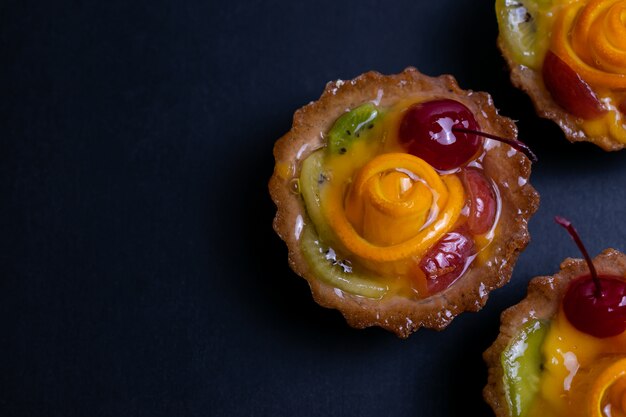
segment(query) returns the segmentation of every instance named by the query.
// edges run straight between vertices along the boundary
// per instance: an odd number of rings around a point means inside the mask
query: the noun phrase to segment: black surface
[[[3,0],[0,11],[0,416],[443,416],[492,415],[480,396],[487,374],[480,355],[497,335],[500,311],[524,297],[529,278],[554,272],[564,257],[578,254],[570,239],[551,220],[556,213],[570,217],[594,254],[611,245],[623,250],[626,165],[624,153],[607,154],[590,145],[570,145],[552,123],[535,118],[529,99],[512,87],[494,42],[497,32],[492,1],[458,0],[385,2],[381,0],[293,2],[269,1],[47,1]],[[542,196],[541,208],[531,222],[532,243],[521,257],[510,285],[493,293],[483,312],[460,315],[444,333],[422,330],[403,341],[379,329],[352,330],[337,312],[323,309],[313,303],[306,283],[288,269],[286,248],[270,228],[274,210],[265,187],[273,168],[273,142],[289,129],[294,110],[319,96],[327,80],[348,79],[371,69],[392,74],[411,64],[430,74],[453,73],[463,88],[490,91],[502,114],[519,120],[520,134],[540,156],[531,180]]]

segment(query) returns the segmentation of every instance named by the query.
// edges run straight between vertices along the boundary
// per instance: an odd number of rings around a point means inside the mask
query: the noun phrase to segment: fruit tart
[[[498,44],[511,70],[511,79],[513,84],[525,91],[531,98],[539,115],[558,123],[569,141],[589,141],[606,150],[620,150],[626,145],[626,0],[496,0],[496,11],[500,30]]]
[[[488,384],[483,393],[498,417],[577,417],[614,417],[626,415],[626,255],[614,249],[607,249],[592,261],[571,223],[559,217],[557,222],[566,227],[582,251],[586,260],[566,258],[558,274],[534,278],[530,283],[527,297],[518,304],[503,312],[499,337],[483,356],[489,367]]]
[[[538,206],[538,194],[528,182],[531,168],[527,147],[515,140],[517,129],[510,119],[498,115],[489,95],[461,90],[452,76],[428,77],[410,67],[400,74],[387,76],[371,71],[350,81],[329,82],[320,98],[295,112],[292,129],[274,144],[275,170],[269,184],[270,193],[277,207],[273,228],[288,245],[291,269],[308,281],[314,298],[322,306],[338,309],[352,327],[380,326],[404,338],[421,326],[442,330],[458,313],[466,310],[477,311],[484,305],[490,291],[508,282],[518,254],[529,242],[527,222]]]

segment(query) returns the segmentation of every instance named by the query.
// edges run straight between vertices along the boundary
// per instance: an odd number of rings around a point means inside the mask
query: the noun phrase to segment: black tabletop
[[[228,1],[224,0],[52,1],[4,0],[0,6],[0,416],[442,416],[493,415],[480,396],[487,377],[481,354],[497,336],[500,312],[524,297],[529,278],[554,273],[563,257],[579,255],[569,237],[551,219],[557,213],[573,220],[594,255],[606,247],[624,248],[626,153],[606,153],[589,144],[569,144],[555,124],[536,118],[529,98],[512,87],[495,43],[497,32],[493,1],[459,0],[363,1]],[[352,78],[368,70],[396,73],[411,65],[430,75],[454,73],[462,88],[489,91],[501,113],[519,121],[520,135],[538,154],[531,181],[541,194],[541,207],[530,223],[532,242],[520,258],[509,285],[493,293],[482,312],[461,314],[443,333],[422,329],[405,341],[379,329],[355,330],[347,326],[339,313],[314,304],[307,283],[288,269],[286,247],[270,228],[275,210],[266,188],[273,169],[272,144],[290,128],[293,111],[319,96],[327,80]]]

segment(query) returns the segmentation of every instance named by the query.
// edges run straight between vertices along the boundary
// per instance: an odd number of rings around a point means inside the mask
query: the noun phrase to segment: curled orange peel
[[[370,161],[358,171],[349,190],[342,184],[329,184],[322,199],[322,210],[336,236],[349,251],[365,260],[376,262],[394,262],[413,257],[421,257],[439,238],[453,227],[459,216],[465,202],[465,193],[461,182],[455,174],[441,176],[424,160],[406,153],[390,153],[380,155]]]
[[[588,83],[595,87],[602,87],[612,89],[626,89],[626,0],[592,0],[588,2],[575,2],[564,7],[557,16],[553,28],[551,49],[564,61]]]
[[[615,361],[602,370],[592,383],[589,392],[588,415],[592,417],[605,417],[603,410],[608,403],[616,411],[621,410],[622,414],[626,408],[626,357]]]

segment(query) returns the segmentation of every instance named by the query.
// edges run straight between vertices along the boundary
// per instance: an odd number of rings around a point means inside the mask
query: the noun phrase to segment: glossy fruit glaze
[[[519,414],[528,417],[552,416],[557,417],[618,417],[626,414],[626,332],[614,336],[601,338],[582,332],[572,325],[562,308],[549,325],[545,339],[539,349],[542,362],[537,375],[530,377],[537,380],[538,391],[526,410]]]
[[[622,333],[626,330],[626,284],[621,277],[609,276],[598,276],[598,285],[589,275],[580,277],[571,284],[563,300],[563,310],[568,320],[579,330],[590,335],[601,338],[615,336]]]
[[[498,187],[484,172],[482,164],[486,144],[496,142],[481,137],[480,127],[470,109],[460,102],[448,99],[434,98],[430,100],[406,100],[383,108],[374,103],[365,103],[343,114],[323,136],[329,141],[326,147],[311,154],[304,162],[299,184],[310,221],[305,218],[300,226],[306,228],[307,242],[314,242],[316,248],[306,251],[308,263],[317,262],[316,271],[323,271],[321,279],[343,291],[367,297],[369,293],[378,298],[392,294],[421,299],[445,290],[466,272],[478,255],[490,249],[489,245],[497,230],[498,217],[501,204]],[[454,127],[472,129],[471,133],[455,132]],[[351,273],[357,278],[358,285],[351,285]],[[381,288],[387,291],[381,295]]]
[[[453,132],[453,128],[462,128],[474,130],[478,130],[478,125],[471,111],[464,105],[457,101],[446,99],[417,103],[407,109],[402,119],[398,133],[399,140],[408,152],[425,160],[438,170],[446,171],[457,168],[463,165],[477,153],[482,144],[482,138],[471,134]]]

